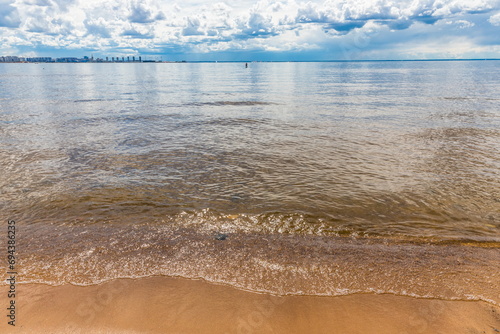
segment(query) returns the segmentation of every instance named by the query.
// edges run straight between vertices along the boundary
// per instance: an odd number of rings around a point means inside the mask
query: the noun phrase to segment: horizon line
[[[148,63],[154,62],[155,63],[244,63],[267,62],[273,62],[277,63],[284,62],[294,62],[298,63],[305,62],[412,62],[423,61],[421,62],[430,61],[498,61],[500,58],[432,58],[426,59],[422,58],[410,59],[348,59],[326,60],[165,60],[119,61],[105,60],[97,57],[100,61],[74,57],[61,57],[39,56],[30,57],[16,56],[0,56],[0,58],[14,57],[27,59],[30,58],[50,58],[54,60],[68,58],[75,58],[79,60],[91,60],[89,61],[74,62],[40,61],[0,61],[0,63],[139,63],[143,62]]]

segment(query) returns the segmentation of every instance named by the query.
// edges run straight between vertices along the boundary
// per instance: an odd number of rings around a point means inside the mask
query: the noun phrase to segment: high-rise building
[[[25,61],[25,58],[21,57],[13,56],[2,56],[4,57],[0,57],[0,62],[20,62]]]
[[[27,60],[25,61],[32,62],[53,62],[53,59],[50,57],[30,57],[25,59]]]

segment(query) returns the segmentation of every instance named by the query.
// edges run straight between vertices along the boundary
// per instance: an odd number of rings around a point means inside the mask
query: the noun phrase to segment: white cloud
[[[493,25],[496,26],[500,26],[500,13],[498,13],[490,17],[488,21]]]
[[[472,1],[450,1],[426,0],[400,1],[396,3],[391,1],[373,0],[358,1],[354,0],[347,0],[340,2],[328,0],[323,3],[317,4],[309,2],[300,7],[297,14],[296,21],[302,23],[321,23],[330,28],[343,32],[364,26],[367,22],[372,21],[379,22],[387,25],[394,29],[405,29],[417,22],[422,22],[428,24],[433,24],[449,15],[455,15],[487,11],[495,8],[495,1],[480,0]]]
[[[448,21],[444,22],[448,25],[451,25],[456,27],[460,29],[464,29],[471,28],[475,26],[475,23],[465,20],[458,20],[454,21]]]
[[[403,36],[407,38],[422,39],[422,34],[432,41],[441,35],[455,36],[458,30],[463,34],[469,31],[480,37],[482,32],[500,25],[499,0],[405,0],[401,1],[385,0],[266,0],[211,3],[207,0],[187,0],[177,3],[164,0],[50,0],[0,0],[0,37],[16,36],[17,40],[3,38],[3,50],[23,45],[33,45],[33,49],[23,48],[27,54],[39,47],[78,48],[92,49],[108,53],[119,47],[128,50],[171,50],[201,52],[249,50],[276,51],[332,50],[341,41],[350,41],[361,34],[370,35],[371,45],[361,48],[367,53],[381,42],[387,50],[387,45],[397,45],[397,39]],[[472,49],[472,37],[468,43],[461,43],[460,47]],[[497,45],[500,41],[490,37],[486,43]],[[382,36],[375,38],[372,31],[378,31]],[[416,34],[406,32],[421,32]]]
[[[269,14],[265,16],[260,13],[256,11],[251,13],[246,21],[240,25],[242,36],[247,37],[259,37],[266,36],[275,35],[279,33],[279,27],[272,22],[272,18]]]
[[[129,27],[125,28],[124,29],[121,33],[120,36],[125,36],[129,38],[138,39],[150,39],[154,38],[154,29],[151,27],[147,27],[141,24],[129,24]]]

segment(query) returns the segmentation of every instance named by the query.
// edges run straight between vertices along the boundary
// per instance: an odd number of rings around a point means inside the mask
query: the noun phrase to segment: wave
[[[185,106],[247,106],[266,105],[277,105],[277,103],[262,101],[212,101],[210,102],[194,102],[185,104]]]
[[[498,278],[500,268],[498,247],[470,247],[454,243],[437,244],[378,238],[320,236],[307,234],[300,235],[274,232],[261,233],[232,229],[231,224],[219,224],[216,228],[208,222],[199,221],[189,225],[168,221],[150,223],[121,224],[116,222],[94,222],[39,226],[25,226],[19,240],[23,254],[19,263],[21,283],[92,285],[120,278],[138,278],[154,276],[184,277],[228,285],[244,290],[281,295],[305,295],[334,296],[357,293],[386,293],[427,298],[481,300],[499,304],[500,286]],[[219,233],[224,233],[227,238],[217,238]]]

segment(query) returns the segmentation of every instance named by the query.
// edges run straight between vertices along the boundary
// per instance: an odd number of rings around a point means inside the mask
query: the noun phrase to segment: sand
[[[489,303],[476,301],[447,301],[390,295],[362,294],[335,297],[289,296],[280,297],[243,291],[226,286],[213,284],[201,280],[161,277],[139,279],[118,279],[98,285],[84,287],[68,285],[54,287],[40,284],[18,284],[16,302],[16,327],[7,325],[7,307],[9,301],[5,293],[1,293],[0,302],[5,314],[0,325],[0,333],[228,333],[382,333],[386,334],[441,333],[498,333],[500,329],[500,308]]]

